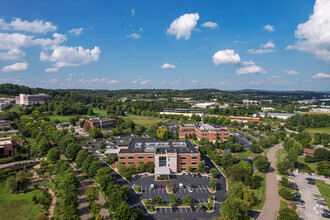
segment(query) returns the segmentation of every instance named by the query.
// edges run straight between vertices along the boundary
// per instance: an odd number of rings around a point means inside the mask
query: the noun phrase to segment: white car
[[[150,187],[150,189],[154,189],[154,184],[151,184]]]
[[[193,190],[194,189],[190,188],[188,189],[191,194],[193,191]]]
[[[184,187],[182,183],[179,183],[179,188],[183,189]]]
[[[302,203],[298,202],[297,202],[294,204],[298,207],[304,208],[304,205]]]
[[[317,196],[314,196],[313,199],[316,200],[321,201],[325,201],[325,199]]]

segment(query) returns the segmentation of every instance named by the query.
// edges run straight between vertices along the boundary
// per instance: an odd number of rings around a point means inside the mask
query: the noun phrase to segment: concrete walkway
[[[266,199],[261,213],[258,218],[260,220],[275,220],[279,209],[279,205],[280,199],[278,191],[278,183],[277,178],[276,165],[275,154],[278,149],[282,148],[282,144],[278,144],[273,147],[268,151],[267,156],[268,159],[271,164],[266,174]]]

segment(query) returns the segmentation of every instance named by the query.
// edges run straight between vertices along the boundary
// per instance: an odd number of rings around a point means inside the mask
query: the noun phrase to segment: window
[[[148,156],[148,159],[153,159],[155,157],[152,156]]]
[[[181,170],[186,170],[186,168],[181,168]]]
[[[144,159],[144,157],[143,156],[139,156],[138,159]]]
[[[190,164],[195,165],[197,164],[197,162],[193,162]]]
[[[159,167],[166,167],[166,156],[164,157],[159,157]]]
[[[119,159],[125,159],[125,157],[119,157]]]
[[[198,158],[196,157],[192,157],[193,158],[190,158],[194,160]]]
[[[134,157],[128,157],[128,159],[134,159]]]
[[[186,165],[186,163],[179,163],[182,165]]]
[[[128,162],[128,164],[134,164],[134,162]]]
[[[181,160],[185,160],[187,158],[185,157],[181,157]]]

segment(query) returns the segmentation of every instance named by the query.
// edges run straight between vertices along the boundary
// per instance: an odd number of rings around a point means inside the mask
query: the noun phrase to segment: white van
[[[154,184],[151,184],[150,187],[150,189],[154,189]]]
[[[185,186],[181,183],[179,183],[179,188],[183,189],[184,187]]]

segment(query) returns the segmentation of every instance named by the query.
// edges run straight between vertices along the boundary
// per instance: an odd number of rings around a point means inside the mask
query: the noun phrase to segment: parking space
[[[178,214],[192,213],[196,213],[201,212],[199,213],[206,212],[205,210],[193,208],[191,207],[174,207],[176,208],[168,207],[159,207],[161,208],[156,208],[156,211],[161,214],[173,213]]]

